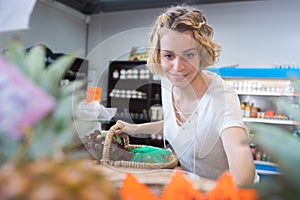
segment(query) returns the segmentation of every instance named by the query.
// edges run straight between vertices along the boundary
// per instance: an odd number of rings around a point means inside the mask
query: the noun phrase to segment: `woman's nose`
[[[177,71],[181,71],[184,67],[185,62],[184,58],[180,57],[181,56],[177,56],[177,57],[174,61],[173,68]]]

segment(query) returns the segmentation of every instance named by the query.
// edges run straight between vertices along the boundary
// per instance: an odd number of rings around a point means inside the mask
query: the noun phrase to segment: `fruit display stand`
[[[99,130],[89,134],[93,138],[92,142],[100,142],[97,144],[103,144],[102,148],[98,148],[95,150],[103,156],[95,155],[97,159],[93,161],[94,163],[93,168],[104,174],[107,180],[113,183],[113,184],[120,192],[121,198],[125,200],[129,199],[131,200],[145,198],[151,200],[162,199],[166,200],[177,199],[177,195],[181,195],[183,199],[197,199],[201,200],[208,199],[247,199],[252,200],[256,199],[256,194],[255,190],[249,189],[241,189],[236,186],[230,174],[226,172],[216,181],[200,177],[192,173],[184,171],[177,167],[177,160],[173,160],[173,156],[171,155],[171,160],[166,159],[166,163],[150,163],[126,161],[122,160],[123,158],[128,159],[128,155],[123,152],[122,148],[118,147],[111,148],[120,138],[112,134],[119,128],[117,124],[112,126],[108,132],[102,131],[102,134]],[[125,140],[123,146],[126,146],[125,150],[131,148],[141,148],[141,145],[130,145],[128,141]],[[108,149],[111,149],[111,152],[117,151],[117,154],[110,154]],[[87,140],[87,144],[91,144],[91,140]],[[118,161],[113,161],[116,157]],[[103,137],[105,134],[105,140]]]
[[[172,177],[176,171],[181,169],[158,169],[154,170],[138,169],[128,168],[126,169],[122,168],[122,169],[114,167],[107,165],[102,165],[95,161],[94,160],[95,166],[94,164],[94,169],[99,170],[99,172],[103,173],[108,180],[115,186],[119,189],[121,188],[127,175],[130,174],[137,178],[138,182],[145,184],[156,196],[160,196],[165,188],[165,187],[170,181]],[[185,171],[185,176],[191,183],[194,187],[202,191],[208,191],[212,189],[215,185],[215,181],[199,177]]]
[[[140,182],[145,184],[151,189],[153,193],[157,195],[161,195],[162,191],[167,184],[170,180],[172,175],[174,172],[174,168],[178,165],[178,161],[176,156],[172,154],[164,159],[166,159],[166,162],[162,163],[130,162],[131,161],[114,161],[110,160],[110,154],[109,152],[111,145],[113,134],[120,127],[116,124],[111,127],[106,136],[103,149],[103,155],[100,160],[100,164],[99,168],[107,175],[107,179],[113,182],[120,189],[128,173],[134,175]],[[194,180],[196,187],[196,183],[198,189],[206,190],[206,191],[212,188],[214,182],[203,178],[198,178],[194,175],[186,172],[187,176],[190,181]],[[133,145],[129,143],[129,138],[125,136],[124,141],[124,146],[128,149],[141,148],[143,145]]]
[[[101,173],[105,174],[106,178],[115,185],[119,192],[122,200],[138,200],[142,199],[149,200],[175,200],[173,199],[188,200],[192,199],[199,200],[244,200],[257,200],[258,198],[256,191],[252,189],[244,188],[240,188],[236,186],[231,175],[227,172],[223,173],[216,181],[205,179],[183,171],[179,169],[170,170],[170,169],[147,170],[135,169],[129,168],[125,170],[120,170],[107,165],[99,165],[95,163],[94,167]]]

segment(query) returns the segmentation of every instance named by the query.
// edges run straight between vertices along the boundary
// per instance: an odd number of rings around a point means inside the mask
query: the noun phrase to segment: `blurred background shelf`
[[[297,125],[300,124],[296,121],[292,120],[288,120],[272,119],[256,118],[248,118],[244,117],[243,120],[245,122],[249,122],[266,123],[270,124],[287,125]]]

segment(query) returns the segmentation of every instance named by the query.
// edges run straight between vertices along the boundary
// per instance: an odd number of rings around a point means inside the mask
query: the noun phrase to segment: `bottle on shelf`
[[[250,103],[248,102],[246,102],[245,108],[244,117],[250,117],[251,109]]]
[[[258,108],[254,106],[254,103],[251,104],[250,117],[255,118],[257,118]]]
[[[260,150],[258,150],[255,155],[255,160],[261,161],[260,160],[262,159],[262,155]]]
[[[245,115],[245,102],[241,102],[241,113],[244,118]]]
[[[119,77],[119,71],[118,70],[114,70],[113,73],[113,77],[114,79],[118,79]]]
[[[121,69],[120,72],[120,79],[126,79],[126,70],[125,69]]]
[[[267,161],[268,156],[266,152],[263,152],[261,159],[263,161]]]
[[[248,144],[250,145],[250,149],[254,160],[255,158],[256,160],[256,149],[257,151],[255,144],[253,143]]]

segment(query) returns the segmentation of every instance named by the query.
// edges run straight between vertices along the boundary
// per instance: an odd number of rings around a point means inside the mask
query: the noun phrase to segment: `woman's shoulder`
[[[225,81],[217,74],[215,72],[207,71],[209,70],[204,70],[203,73],[204,78],[205,76],[205,80],[208,86],[211,88],[218,86],[223,85]]]
[[[211,80],[208,88],[211,93],[220,94],[235,94],[235,91],[233,89],[224,79],[214,72],[213,72],[206,70],[205,69],[204,73],[208,80]]]

